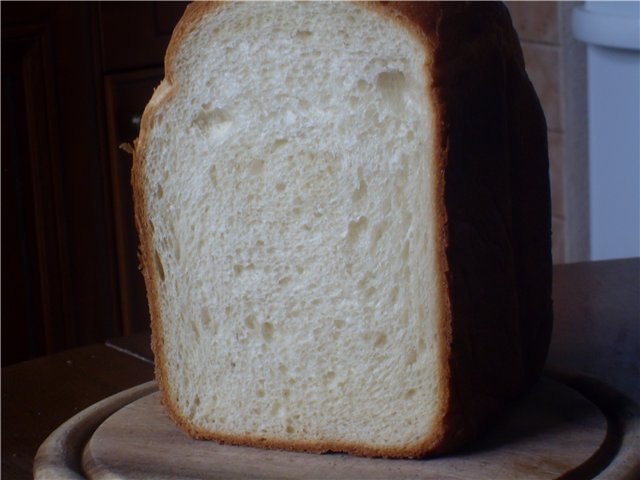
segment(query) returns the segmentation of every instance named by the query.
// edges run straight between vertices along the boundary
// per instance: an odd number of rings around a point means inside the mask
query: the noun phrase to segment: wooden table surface
[[[33,459],[38,448],[48,435],[63,422],[85,408],[104,398],[153,378],[153,366],[148,333],[108,341],[105,345],[88,346],[7,367],[2,369],[2,479],[32,479]],[[619,260],[558,265],[554,269],[554,299],[555,321],[548,364],[551,369],[588,375],[607,382],[640,404],[640,259]]]

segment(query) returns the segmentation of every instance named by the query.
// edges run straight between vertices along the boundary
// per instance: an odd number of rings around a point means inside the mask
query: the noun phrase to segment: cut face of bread
[[[236,443],[315,451],[345,451],[369,455],[412,456],[437,448],[446,434],[445,417],[451,413],[450,345],[452,331],[448,295],[442,149],[431,77],[433,54],[423,33],[379,9],[351,3],[244,3],[192,6],[177,29],[167,55],[167,77],[155,93],[144,116],[133,178],[143,265],[151,309],[157,377],[169,412],[183,428],[195,436]]]

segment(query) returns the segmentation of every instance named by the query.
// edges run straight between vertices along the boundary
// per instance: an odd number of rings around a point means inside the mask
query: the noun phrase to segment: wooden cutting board
[[[570,377],[545,378],[492,429],[472,445],[458,454],[422,460],[394,460],[363,458],[338,454],[323,455],[264,450],[255,448],[220,445],[214,442],[192,440],[182,433],[165,414],[153,383],[140,386],[105,400],[76,416],[53,433],[41,447],[36,458],[34,470],[35,478],[148,479],[208,479],[406,479],[410,478],[459,480],[482,479],[621,478],[640,478],[640,461],[638,457],[640,446],[637,409],[633,403],[603,385]],[[587,386],[579,391],[568,384]]]

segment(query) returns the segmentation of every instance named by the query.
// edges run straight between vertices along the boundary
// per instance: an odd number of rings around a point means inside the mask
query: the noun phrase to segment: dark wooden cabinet
[[[120,315],[124,333],[128,334],[142,331],[148,328],[148,311],[143,280],[138,268],[137,250],[131,247],[138,245],[133,216],[132,191],[130,181],[132,156],[119,146],[137,137],[141,114],[151,93],[161,80],[163,73],[162,69],[152,68],[131,72],[110,74],[106,75],[104,85],[107,111],[109,156],[112,199],[114,203],[115,241],[117,253]]]
[[[162,62],[171,31],[186,6],[181,2],[106,3],[2,2],[2,283],[2,365],[80,345],[103,341],[108,337],[148,330],[148,314],[143,282],[138,270],[137,243],[133,220],[130,180],[131,157],[118,146],[137,137],[140,114],[163,75]]]

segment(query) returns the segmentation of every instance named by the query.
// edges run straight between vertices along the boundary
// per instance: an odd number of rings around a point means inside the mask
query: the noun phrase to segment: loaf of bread
[[[148,293],[156,374],[165,407],[176,423],[192,436],[228,443],[317,452],[346,452],[368,456],[415,457],[449,451],[473,438],[538,377],[545,359],[552,323],[549,184],[545,118],[525,70],[519,42],[504,5],[481,3],[386,3],[306,2],[224,3],[190,5],[174,32],[165,58],[165,76],[146,108],[134,153],[133,182],[141,263]]]

